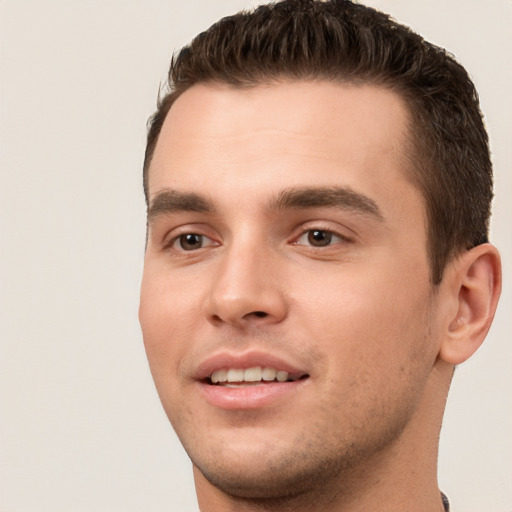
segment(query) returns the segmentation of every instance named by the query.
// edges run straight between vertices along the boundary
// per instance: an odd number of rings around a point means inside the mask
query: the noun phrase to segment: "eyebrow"
[[[198,212],[213,213],[215,209],[212,203],[207,199],[195,193],[187,192],[182,192],[167,189],[158,193],[151,202],[148,208],[148,220],[152,220],[158,216],[168,214],[180,212]]]
[[[361,214],[383,221],[384,217],[380,209],[375,201],[365,195],[352,190],[350,187],[333,186],[331,187],[325,187],[289,188],[282,191],[271,201],[271,209],[302,209],[324,207],[341,209]]]
[[[341,209],[365,215],[381,221],[385,219],[375,201],[363,194],[356,192],[349,187],[333,186],[331,187],[292,187],[281,191],[269,203],[269,210],[303,209],[324,207]],[[184,212],[215,213],[215,208],[212,202],[203,196],[192,192],[182,192],[174,190],[166,189],[156,195],[148,208],[148,222],[161,215]]]

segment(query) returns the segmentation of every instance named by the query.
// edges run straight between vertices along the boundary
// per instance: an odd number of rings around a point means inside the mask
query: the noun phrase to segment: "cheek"
[[[197,309],[197,301],[193,301],[189,296],[185,295],[185,301],[179,292],[179,288],[164,277],[154,277],[150,269],[145,271],[142,283],[140,300],[139,317],[143,335],[145,349],[153,376],[158,385],[158,379],[165,378],[179,374],[180,365],[187,346],[187,342],[197,314],[192,311]]]
[[[403,424],[420,402],[435,356],[432,342],[427,333],[430,320],[430,306],[427,289],[410,291],[377,287],[378,282],[375,278],[370,285],[346,282],[325,289],[324,297],[329,297],[329,301],[323,300],[324,307],[318,306],[313,313],[308,307],[312,304],[305,299],[299,316],[309,339],[314,340],[317,351],[324,355],[325,365],[318,381],[321,388],[317,396],[321,397],[316,405],[319,417],[326,415],[331,418],[331,425],[345,425],[347,437],[357,438],[363,429],[371,438],[371,431],[377,436],[379,429]],[[335,428],[329,433],[335,438],[338,434]]]
[[[404,368],[414,364],[426,350],[425,332],[428,327],[430,298],[428,283],[414,286],[401,279],[385,279],[376,275],[367,275],[365,279],[359,279],[355,273],[336,279],[325,280],[322,287],[305,287],[297,294],[301,296],[297,302],[299,310],[296,316],[303,324],[302,328],[308,332],[308,338],[315,341],[318,350],[324,352],[331,360],[329,377],[334,380],[356,378],[357,372],[374,374],[373,380],[385,380],[385,376],[400,375]]]
[[[173,426],[177,428],[176,421],[185,421],[186,417],[190,416],[182,401],[183,397],[181,392],[183,380],[183,370],[190,332],[187,326],[191,323],[190,316],[184,314],[188,308],[176,295],[171,288],[160,279],[151,281],[144,276],[142,284],[139,317],[143,335],[144,345],[150,369],[156,388],[164,409]]]

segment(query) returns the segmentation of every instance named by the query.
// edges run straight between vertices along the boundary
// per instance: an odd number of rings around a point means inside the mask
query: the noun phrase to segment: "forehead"
[[[287,82],[243,88],[212,84],[202,84],[194,86],[179,97],[170,110],[161,131],[150,168],[149,185],[150,199],[163,188],[198,186],[202,180],[214,177],[218,182],[238,171],[239,178],[261,187],[280,186],[282,180],[299,180],[301,185],[315,185],[321,175],[328,181],[350,180],[355,172],[359,181],[373,182],[394,180],[405,175],[404,171],[410,160],[406,158],[408,109],[400,96],[388,89],[367,85],[343,85],[321,81],[317,82]]]

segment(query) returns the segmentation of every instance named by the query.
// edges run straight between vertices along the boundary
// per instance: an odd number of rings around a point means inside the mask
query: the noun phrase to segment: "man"
[[[464,69],[447,54],[377,11],[346,1],[289,0],[224,19],[199,36],[172,61],[169,90],[151,121],[144,170],[144,184],[148,207],[148,236],[139,315],[149,362],[164,409],[192,461],[199,506],[203,512],[268,510],[283,511],[436,511],[449,509],[438,488],[436,472],[439,433],[447,394],[455,366],[470,357],[484,340],[494,314],[501,284],[499,252],[486,240],[493,184],[488,145],[475,90]]]

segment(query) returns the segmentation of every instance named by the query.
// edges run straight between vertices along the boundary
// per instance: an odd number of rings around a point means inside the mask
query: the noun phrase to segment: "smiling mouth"
[[[205,380],[208,384],[212,385],[230,387],[241,387],[258,385],[271,383],[275,382],[279,383],[292,382],[308,378],[309,374],[291,374],[285,371],[270,367],[264,367],[259,366],[244,369],[232,368],[221,369],[215,371]]]

